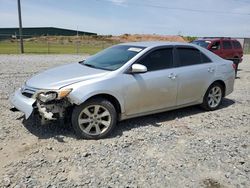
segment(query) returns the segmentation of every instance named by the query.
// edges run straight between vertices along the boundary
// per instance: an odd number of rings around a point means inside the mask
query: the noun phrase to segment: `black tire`
[[[100,139],[106,137],[112,130],[115,126],[117,122],[117,113],[115,108],[113,104],[109,101],[103,98],[95,98],[90,100],[89,100],[80,105],[75,107],[73,110],[72,115],[72,120],[71,118],[73,128],[78,138],[83,139]],[[92,129],[96,131],[97,133],[97,130],[95,130],[97,125],[98,124],[99,128],[105,125],[99,124],[96,121],[98,121],[95,116],[90,116],[93,118],[89,121],[95,121],[93,122],[87,122],[87,127],[89,126],[93,127],[89,130],[89,134],[85,132],[87,132],[83,124],[81,126],[79,123],[78,118],[81,118],[82,114],[86,115],[83,111],[87,109],[90,113],[89,109],[94,108],[96,108],[91,106],[100,106],[101,109],[105,109],[109,114],[108,118],[110,118],[109,123],[110,121],[109,126],[105,127],[105,131],[101,132],[100,134],[96,133],[90,133]],[[102,121],[102,119],[100,120],[99,118],[99,121]],[[94,117],[96,119],[94,120],[93,119]],[[96,125],[92,125],[95,124],[96,124]]]
[[[224,88],[220,83],[216,82],[214,83],[210,86],[206,92],[205,96],[204,96],[202,105],[201,105],[204,109],[208,111],[212,111],[218,109],[221,104],[221,103],[223,99],[224,93],[224,91],[225,93]],[[216,88],[214,87],[220,88],[221,92],[221,96],[217,105],[216,106],[212,106],[210,103],[210,101],[209,101],[211,97],[209,97],[209,95],[213,88]]]
[[[233,63],[235,64],[235,79],[237,77],[238,67],[240,60],[238,59],[234,59]]]

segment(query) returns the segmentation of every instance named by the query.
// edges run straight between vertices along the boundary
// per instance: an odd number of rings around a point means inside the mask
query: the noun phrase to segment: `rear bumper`
[[[240,58],[240,62],[239,62],[240,64],[243,60],[243,58]]]
[[[231,77],[228,78],[225,82],[226,87],[225,96],[226,96],[232,93],[234,89],[235,74],[233,73]]]
[[[238,63],[241,63],[243,60],[243,58],[224,58],[227,60],[233,61],[235,64],[235,60],[238,60]]]
[[[34,104],[36,100],[35,99],[26,97],[22,95],[21,90],[22,89],[18,89],[14,94],[10,96],[10,103],[16,108],[25,114],[25,117],[27,120],[32,113],[33,111],[33,104]]]

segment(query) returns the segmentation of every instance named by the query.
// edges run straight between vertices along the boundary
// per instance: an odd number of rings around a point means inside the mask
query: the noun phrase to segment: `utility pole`
[[[76,43],[77,47],[76,45],[77,50],[77,54],[79,54],[79,38],[78,29],[78,25],[77,28],[77,39]]]
[[[20,0],[17,0],[18,7],[18,11],[19,23],[19,32],[20,46],[20,53],[24,53],[23,39],[22,30],[22,24],[21,11],[21,7]]]

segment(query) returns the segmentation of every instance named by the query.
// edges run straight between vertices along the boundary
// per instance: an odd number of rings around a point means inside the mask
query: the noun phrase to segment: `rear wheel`
[[[235,65],[235,77],[237,77],[238,67],[240,60],[237,58],[235,58],[233,62]]]
[[[116,110],[112,103],[105,99],[100,98],[96,98],[88,101],[79,106],[75,107],[72,114],[72,124],[74,129],[76,133],[79,138],[95,139],[99,139],[104,137],[108,135],[112,130],[116,124],[117,120],[117,115]]]
[[[208,89],[204,97],[202,107],[207,110],[211,110],[210,111],[218,109],[222,101],[223,95],[223,89],[222,85],[218,83],[213,83]]]

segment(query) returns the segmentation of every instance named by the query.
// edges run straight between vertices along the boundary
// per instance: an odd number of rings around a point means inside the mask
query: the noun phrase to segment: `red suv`
[[[229,38],[201,38],[203,39],[199,39],[192,42],[193,43],[203,47],[211,51],[221,57],[228,60],[232,60],[234,62],[235,66],[236,73],[237,73],[238,65],[242,60],[243,54],[243,50],[241,45],[237,40]]]

